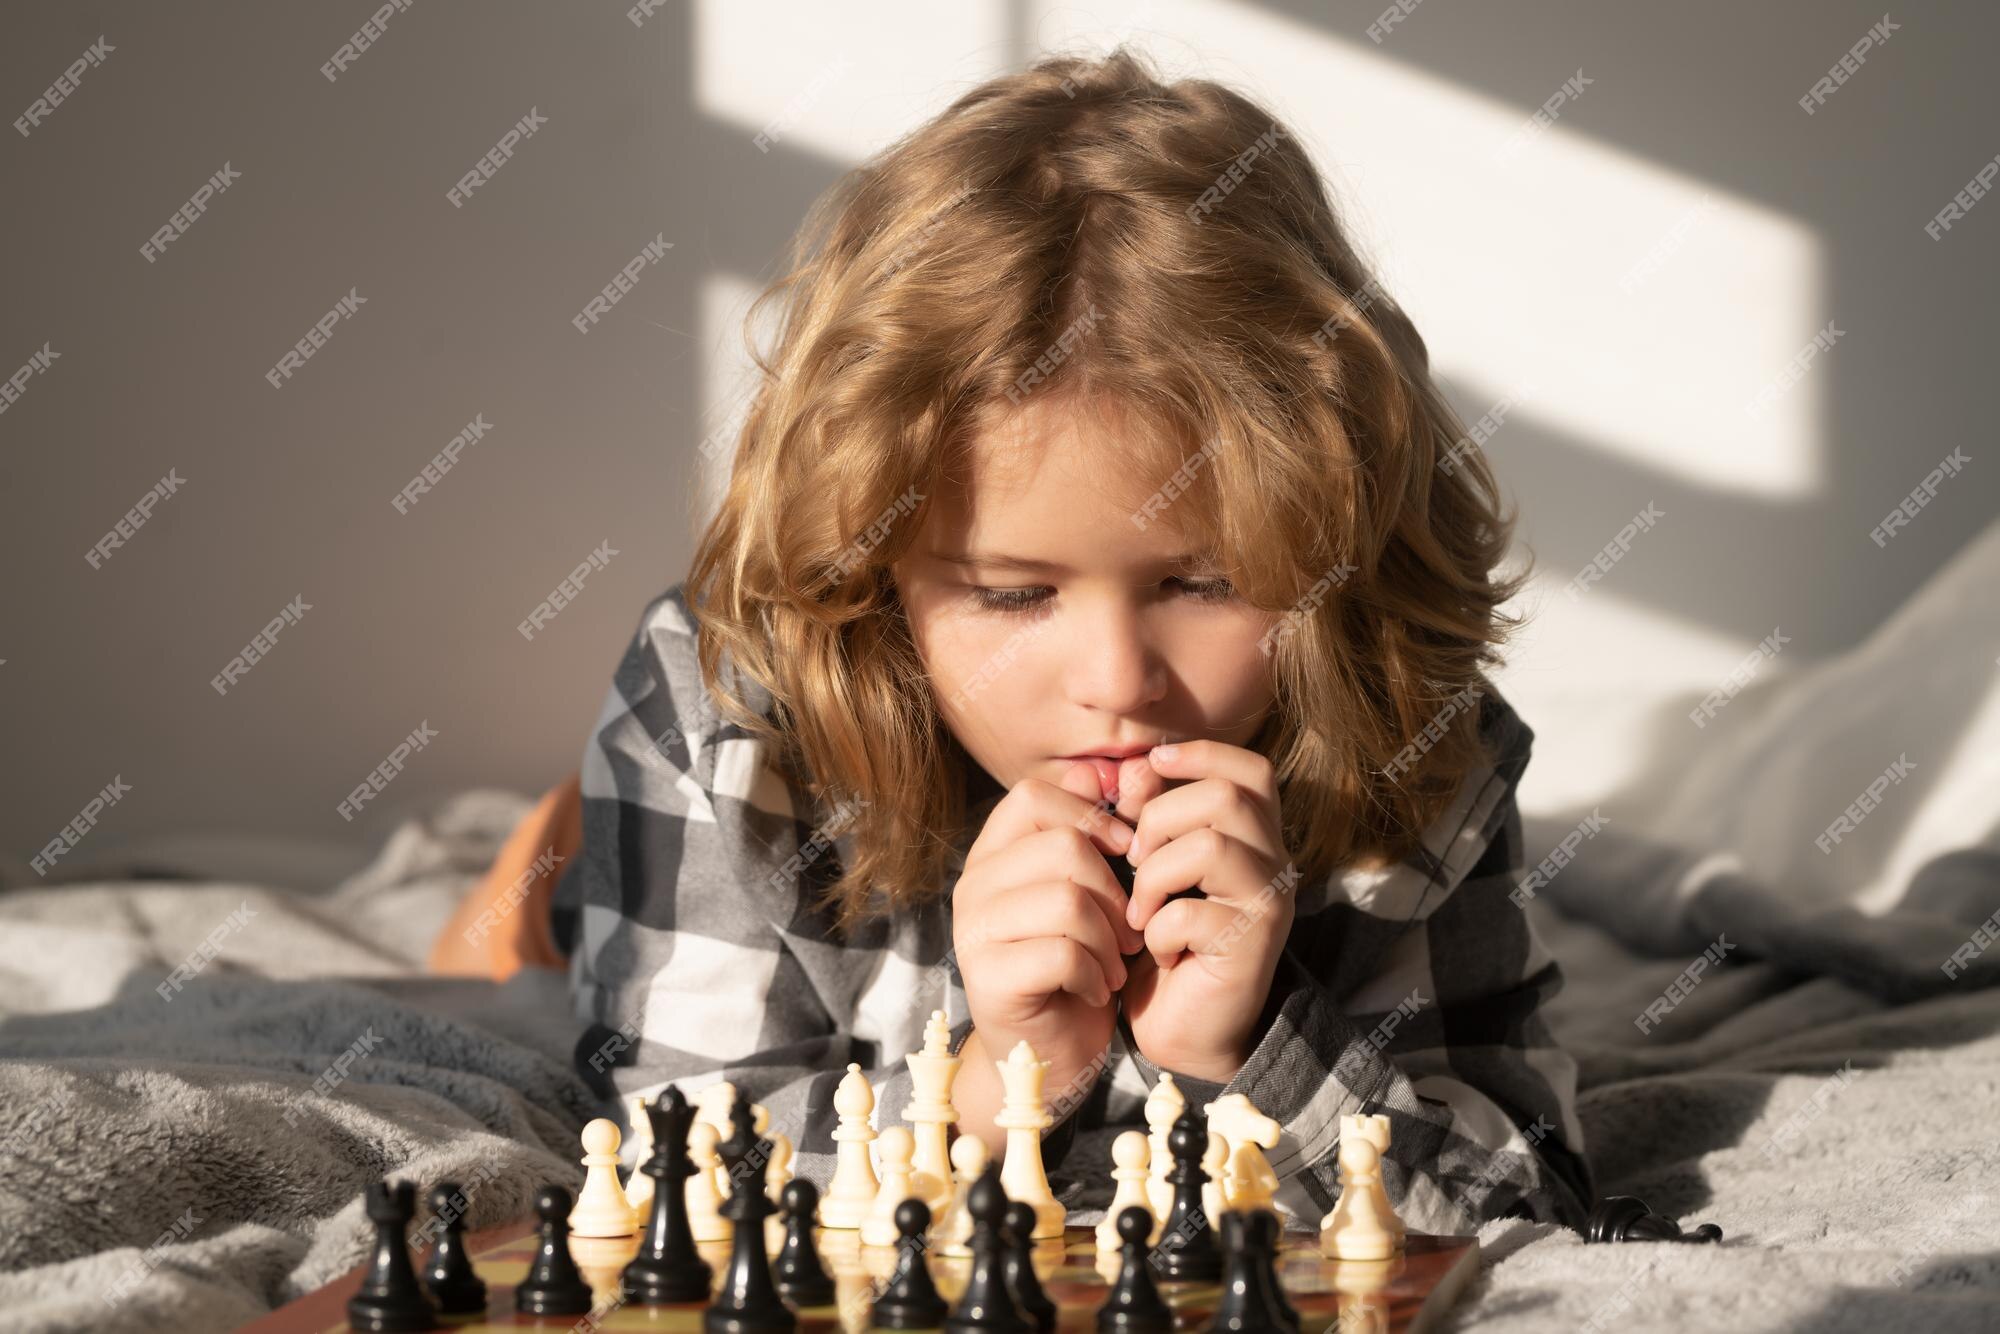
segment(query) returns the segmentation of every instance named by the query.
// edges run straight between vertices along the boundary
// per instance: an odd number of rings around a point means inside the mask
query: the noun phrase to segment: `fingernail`
[[[1151,758],[1161,763],[1172,763],[1177,756],[1177,746],[1171,743],[1155,746],[1150,753]]]

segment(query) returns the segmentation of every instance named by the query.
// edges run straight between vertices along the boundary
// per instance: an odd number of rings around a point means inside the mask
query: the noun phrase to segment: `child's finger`
[[[1073,766],[1060,786],[1036,779],[1023,779],[997,804],[966,855],[967,868],[1037,830],[1071,826],[1082,829],[1106,855],[1122,855],[1130,846],[1132,828],[1116,818],[1098,799],[1096,771],[1086,763]],[[1090,796],[1078,795],[1087,790]]]
[[[1166,780],[1150,761],[1147,755],[1143,754],[1120,760],[1118,768],[1118,792],[1116,811],[1123,820],[1136,824],[1142,812],[1150,801],[1165,789]]]
[[[1255,933],[1246,928],[1242,912],[1215,901],[1189,898],[1167,903],[1148,923],[1144,937],[1148,954],[1164,968],[1184,952],[1217,957],[1254,947]]]
[[[997,946],[992,961],[1008,990],[1022,996],[1045,995],[1060,991],[1075,995],[1096,1006],[1108,1005],[1114,991],[1096,959],[1080,943],[1063,936],[1046,936]]]
[[[1114,990],[1124,985],[1127,969],[1121,957],[1122,942],[1100,906],[1085,890],[1067,880],[1023,885],[1007,891],[988,907],[985,920],[991,943],[1006,944],[1044,937],[1061,936],[1075,941],[1091,953]],[[1121,920],[1119,926],[1130,932]]]
[[[1169,842],[1147,857],[1134,876],[1133,892],[1127,911],[1127,922],[1143,931],[1170,896],[1186,889],[1200,887],[1207,899],[1239,908],[1258,903],[1260,913],[1268,904],[1268,897],[1261,894],[1270,879],[1264,859],[1243,842],[1204,827]]]
[[[1170,779],[1224,778],[1275,804],[1277,797],[1275,770],[1270,760],[1255,751],[1213,740],[1201,739],[1157,746],[1147,753],[1149,761],[1158,772]]]
[[[1160,847],[1196,829],[1211,828],[1247,844],[1275,863],[1285,860],[1277,813],[1257,794],[1226,779],[1208,777],[1168,790],[1149,802],[1138,820],[1128,860],[1140,866]]]
[[[1015,886],[1054,882],[1070,882],[1086,894],[1126,955],[1141,949],[1140,933],[1126,921],[1127,897],[1106,859],[1080,831],[1065,828],[1036,831],[1018,840],[1004,856],[983,865],[979,882],[983,893],[1002,891]]]

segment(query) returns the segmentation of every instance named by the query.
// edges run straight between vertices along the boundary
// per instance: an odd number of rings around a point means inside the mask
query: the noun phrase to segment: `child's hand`
[[[1122,1000],[1135,1038],[1147,1059],[1172,1071],[1219,1082],[1230,1080],[1250,1054],[1254,1029],[1293,920],[1294,904],[1273,768],[1265,757],[1243,748],[1204,739],[1156,749],[1145,760],[1162,780],[1194,780],[1144,799],[1130,850],[1137,867],[1128,920],[1143,931],[1147,955],[1135,961]],[[1137,789],[1142,776],[1124,777],[1139,761],[1127,761],[1121,768],[1121,813],[1129,780]],[[1207,895],[1166,902],[1168,896],[1194,886]]]
[[[999,1061],[1023,1038],[1050,1064],[1045,1089],[1050,1098],[1095,1061],[1108,1045],[1115,1022],[1115,997],[1128,978],[1121,954],[1141,949],[1141,933],[1126,922],[1126,899],[1104,855],[1123,855],[1134,831],[1101,808],[1097,775],[1089,764],[1076,764],[1058,786],[1032,779],[1021,781],[997,804],[967,855],[965,868],[952,894],[954,947],[976,1033],[986,1051]]]

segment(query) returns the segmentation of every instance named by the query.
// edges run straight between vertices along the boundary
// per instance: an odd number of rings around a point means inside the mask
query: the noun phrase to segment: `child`
[[[874,1084],[877,1127],[900,1123],[927,1018],[942,1009],[963,1060],[954,1093],[961,1127],[1001,1153],[999,1061],[1023,1038],[1050,1064],[1044,1164],[1065,1202],[1108,1200],[1111,1136],[1134,1126],[1162,1068],[1194,1107],[1239,1091],[1284,1128],[1270,1156],[1287,1210],[1316,1221],[1338,1195],[1338,1116],[1380,1110],[1392,1120],[1384,1182],[1410,1229],[1450,1233],[1507,1212],[1579,1225],[1591,1190],[1573,1106],[1575,1070],[1537,1014],[1560,976],[1508,894],[1525,862],[1514,796],[1533,734],[1483,678],[1520,581],[1491,578],[1510,533],[1491,474],[1430,378],[1422,339],[1356,258],[1305,152],[1263,109],[1208,81],[1161,82],[1123,49],[1102,60],[1057,58],[985,84],[839,183],[811,216],[780,296],[785,318],[743,427],[727,495],[699,545],[689,579],[649,604],[583,759],[584,845],[557,889],[556,924],[586,1021],[578,1068],[606,1097],[730,1079],[796,1144],[796,1169],[824,1185],[832,1170],[833,1089],[855,1061]]]

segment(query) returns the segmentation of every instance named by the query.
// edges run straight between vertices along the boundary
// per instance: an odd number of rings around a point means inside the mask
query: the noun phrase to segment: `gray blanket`
[[[502,987],[422,978],[427,943],[527,803],[505,793],[468,793],[398,831],[368,868],[327,894],[287,893],[232,883],[94,883],[0,893],[0,1329],[225,1330],[332,1278],[364,1256],[361,1186],[383,1174],[480,1182],[470,1224],[487,1227],[522,1215],[537,1181],[575,1173],[576,1131],[597,1110],[567,1070],[567,1005],[557,978],[536,974]],[[1869,992],[1832,970],[1728,958],[1688,989],[1647,1037],[1632,1022],[1684,972],[1688,959],[1647,960],[1544,901],[1530,906],[1572,979],[1551,1016],[1584,1065],[1581,1111],[1600,1187],[1726,1230],[1722,1247],[1583,1246],[1573,1233],[1511,1221],[1484,1228],[1485,1269],[1451,1327],[1484,1330],[1992,1330],[2000,1307],[2000,1135],[2000,991],[1962,985],[1914,1002]]]

